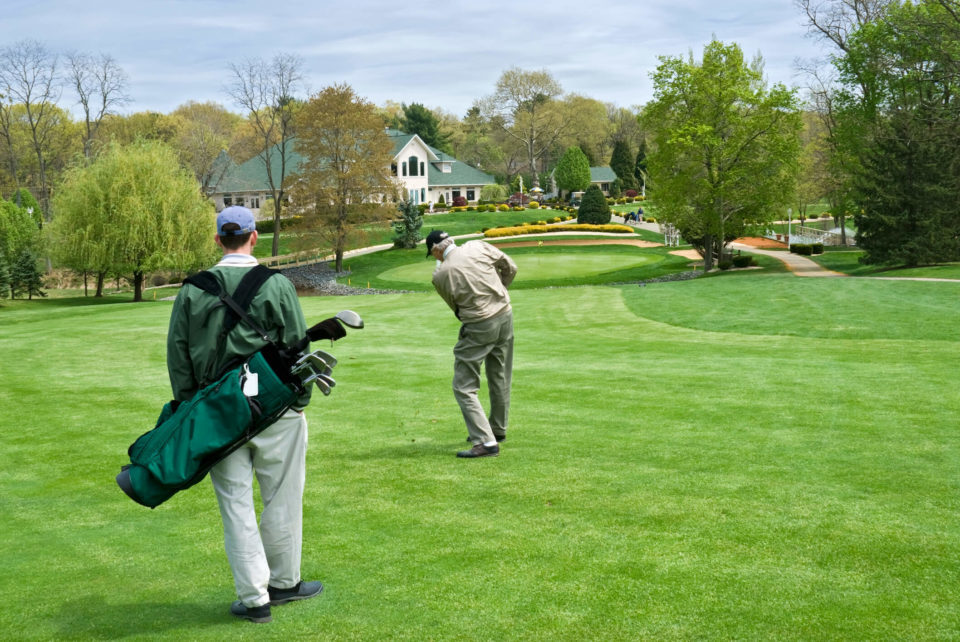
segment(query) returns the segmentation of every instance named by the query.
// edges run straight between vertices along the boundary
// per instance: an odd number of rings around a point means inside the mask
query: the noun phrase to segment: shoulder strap
[[[224,320],[223,335],[228,334],[237,324],[240,320],[244,321],[266,341],[271,344],[275,343],[270,337],[248,314],[247,310],[262,285],[270,278],[279,272],[258,264],[249,270],[243,277],[232,297],[222,290],[219,282],[213,274],[208,271],[202,271],[185,279],[183,283],[189,283],[219,298],[231,313],[225,316]]]

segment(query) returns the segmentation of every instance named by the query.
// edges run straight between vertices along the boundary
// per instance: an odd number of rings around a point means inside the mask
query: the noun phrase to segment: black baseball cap
[[[432,248],[437,244],[447,238],[449,238],[449,234],[443,231],[435,230],[429,233],[426,239],[427,257],[431,255]]]

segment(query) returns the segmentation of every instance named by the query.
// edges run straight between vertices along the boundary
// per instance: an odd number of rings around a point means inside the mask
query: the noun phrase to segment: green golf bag
[[[284,367],[274,358],[268,359],[269,349],[254,354],[240,366],[229,369],[215,382],[202,389],[189,401],[182,403],[170,402],[165,405],[154,428],[137,439],[129,448],[130,462],[117,477],[117,482],[127,495],[140,504],[153,508],[164,502],[176,493],[201,481],[213,466],[277,420],[302,394],[302,388],[293,382],[283,380],[269,364],[272,359],[277,366]],[[258,394],[249,398],[243,394],[243,384],[248,372],[256,374],[258,379]]]
[[[209,272],[201,272],[186,281],[220,298],[230,313],[225,315],[223,337],[241,320],[261,335],[268,345],[241,362],[228,365],[217,380],[204,387],[188,401],[181,403],[171,401],[164,406],[154,428],[137,439],[128,449],[130,464],[123,467],[116,480],[121,489],[137,503],[154,508],[178,492],[200,482],[213,466],[275,422],[304,392],[307,384],[292,371],[310,340],[339,338],[347,334],[336,319],[328,319],[308,330],[307,335],[295,346],[289,347],[277,344],[245,312],[260,286],[277,272],[258,265],[245,275],[233,297],[223,292],[217,280]],[[256,375],[256,394],[244,394],[244,383],[252,375]],[[328,367],[323,375],[333,385]]]

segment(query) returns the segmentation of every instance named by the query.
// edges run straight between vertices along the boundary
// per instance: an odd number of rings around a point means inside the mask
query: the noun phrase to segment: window
[[[407,176],[407,164],[408,163],[404,162],[402,164],[402,174],[403,176]]]
[[[453,193],[453,198],[455,199],[461,196],[460,190],[454,190]]]
[[[242,196],[237,196],[234,204],[238,206],[244,206],[245,204],[244,197]]]
[[[395,162],[391,163],[391,172],[393,176],[397,176],[398,174],[398,169],[397,164],[398,163]]]
[[[424,165],[423,161],[422,163],[421,161],[419,164],[420,175],[422,176],[426,176]]]
[[[260,201],[259,197],[254,196],[256,197],[251,197],[251,208],[255,209],[259,209],[260,207]]]
[[[231,194],[224,194],[223,198],[224,206],[227,207],[231,206],[233,203]]]
[[[410,176],[418,176],[418,158],[415,156],[411,156],[408,161]]]
[[[467,189],[469,190],[466,190],[466,197],[468,201],[474,201],[475,199],[475,191],[471,189]]]
[[[421,188],[420,193],[420,202],[424,202],[426,199],[425,188]]]

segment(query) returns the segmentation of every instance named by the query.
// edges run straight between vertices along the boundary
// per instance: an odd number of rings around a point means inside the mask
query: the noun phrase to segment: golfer
[[[304,489],[307,423],[302,411],[310,399],[309,389],[281,418],[209,470],[221,513],[226,551],[239,599],[231,605],[230,612],[237,617],[260,623],[271,621],[271,606],[317,596],[324,589],[320,581],[302,582],[300,574],[302,533],[302,498]],[[175,399],[184,403],[205,386],[215,380],[226,364],[237,358],[245,358],[266,345],[260,335],[241,321],[222,339],[224,307],[219,299],[188,283],[180,291],[173,306],[167,341],[167,365]],[[235,205],[218,213],[216,242],[224,252],[221,261],[210,270],[226,292],[233,293],[244,275],[258,263],[251,253],[258,237],[252,211]],[[305,320],[293,285],[283,275],[274,275],[261,286],[247,313],[276,340],[292,345],[306,334]],[[254,473],[259,483],[263,507],[258,529],[253,493]]]
[[[510,401],[514,336],[512,310],[507,289],[517,273],[517,266],[508,256],[494,246],[482,241],[469,241],[459,248],[446,232],[434,230],[426,238],[427,256],[434,256],[438,262],[432,278],[435,289],[462,323],[454,353],[453,391],[466,423],[472,448],[456,453],[459,458],[473,458],[499,455],[499,443],[506,439]],[[490,415],[486,416],[478,398],[481,364],[485,367],[490,399]]]

